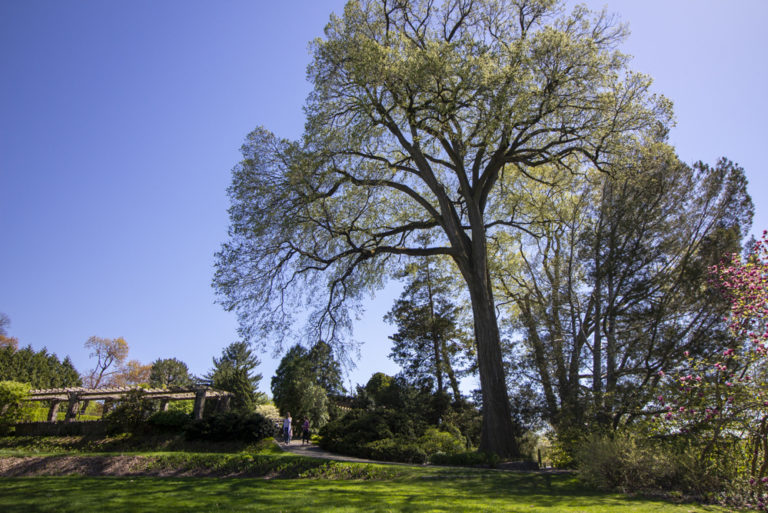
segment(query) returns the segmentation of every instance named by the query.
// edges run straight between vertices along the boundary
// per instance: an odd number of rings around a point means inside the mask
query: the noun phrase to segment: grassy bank
[[[273,442],[250,445],[208,445],[206,451],[172,436],[156,438],[122,436],[102,440],[73,437],[26,438],[12,437],[0,439],[0,462],[7,469],[10,463],[25,465],[35,477],[0,477],[0,509],[4,512],[62,512],[107,511],[111,513],[153,511],[173,512],[190,511],[413,511],[481,511],[617,513],[683,513],[726,512],[723,508],[690,504],[675,504],[658,499],[634,497],[596,491],[584,486],[574,475],[513,472],[480,469],[368,464],[326,461],[285,453]]]
[[[147,511],[179,512],[184,511],[342,511],[405,511],[418,512],[441,511],[482,511],[614,513],[682,513],[725,512],[721,508],[688,504],[676,505],[657,500],[594,492],[583,488],[574,477],[567,475],[540,475],[493,472],[471,474],[426,472],[396,479],[377,481],[334,481],[311,479],[262,479],[164,478],[62,477],[6,478],[0,484],[0,501],[4,512],[56,512],[109,511],[113,513]]]

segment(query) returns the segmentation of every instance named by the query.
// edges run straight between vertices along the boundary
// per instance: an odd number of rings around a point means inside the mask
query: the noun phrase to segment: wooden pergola
[[[123,387],[103,388],[92,389],[78,387],[30,390],[27,400],[32,401],[50,401],[51,404],[47,418],[48,422],[55,422],[60,405],[64,402],[68,403],[65,421],[70,422],[75,420],[80,404],[85,401],[98,400],[105,400],[104,414],[109,411],[107,405],[123,399],[130,393],[140,391],[143,398],[161,400],[161,410],[166,411],[170,401],[194,399],[193,419],[201,419],[206,399],[211,398],[217,400],[217,410],[224,411],[229,410],[229,404],[232,393],[213,389],[203,386],[193,387],[157,388]]]

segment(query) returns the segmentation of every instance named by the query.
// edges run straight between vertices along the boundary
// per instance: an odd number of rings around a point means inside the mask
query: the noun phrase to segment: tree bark
[[[435,367],[435,372],[437,380],[437,390],[440,395],[444,392],[443,372],[443,366],[441,360],[441,350],[439,338],[436,325],[435,310],[430,269],[429,267],[430,263],[429,259],[426,260],[426,280],[430,313],[431,334]]]
[[[470,296],[472,301],[478,364],[483,400],[482,409],[483,418],[479,451],[493,453],[503,457],[516,457],[520,455],[517,439],[518,434],[512,419],[503,366],[500,339],[493,298],[488,275],[479,275],[475,267],[472,281],[468,281]]]
[[[441,351],[443,356],[443,360],[445,364],[446,371],[449,381],[452,390],[454,395],[454,400],[458,400],[461,396],[461,392],[459,386],[459,384],[452,366],[450,362],[450,357],[447,350],[446,343],[444,337],[441,341]]]

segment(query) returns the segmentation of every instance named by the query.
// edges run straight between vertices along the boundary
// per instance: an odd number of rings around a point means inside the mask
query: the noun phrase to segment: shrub
[[[416,440],[414,423],[408,415],[392,410],[380,408],[375,410],[352,410],[341,418],[327,424],[320,429],[321,447],[332,452],[361,457],[366,457],[368,451],[365,446],[374,441],[394,438],[411,439]]]
[[[499,462],[498,456],[494,454],[471,451],[453,454],[437,453],[430,455],[430,463],[437,465],[458,466],[483,466],[496,467]]]
[[[151,413],[154,406],[151,401],[145,398],[142,389],[132,390],[126,394],[124,399],[115,407],[115,409],[105,416],[106,428],[108,433],[130,432],[141,428]]]
[[[168,411],[179,411],[185,413],[191,417],[194,407],[194,400],[188,400],[170,401],[168,404]]]
[[[170,410],[168,411],[160,411],[153,414],[147,419],[148,424],[162,431],[181,431],[191,420],[191,416],[183,411],[177,410]]]
[[[580,429],[574,428],[567,428],[558,430],[557,434],[551,433],[549,439],[549,458],[553,466],[557,468],[575,468],[577,465],[576,452],[586,444],[585,435]]]
[[[600,488],[621,489],[627,491],[654,489],[668,489],[680,488],[684,483],[685,477],[681,470],[680,461],[676,452],[647,439],[642,443],[633,434],[615,433],[612,437],[595,435],[584,443],[575,453],[580,477],[589,484]]]
[[[458,433],[453,433],[445,431],[441,431],[433,427],[429,427],[425,432],[418,440],[418,445],[422,451],[429,455],[437,453],[455,454],[465,450],[463,437]]]
[[[427,462],[427,453],[414,441],[396,438],[388,438],[368,443],[365,447],[366,457],[371,459],[383,461],[392,461],[421,464]]]
[[[272,421],[257,413],[225,412],[227,413],[218,414],[188,423],[184,429],[186,438],[192,440],[207,440],[224,441],[228,440],[257,441],[277,435],[277,431]]]
[[[320,430],[320,446],[330,451],[353,456],[385,461],[396,461],[414,463],[424,463],[429,455],[437,452],[454,453],[465,450],[465,439],[457,429],[449,426],[450,431],[442,431],[432,427],[420,430],[421,425],[413,421],[411,417],[401,412],[385,408],[378,408],[374,410],[352,410],[343,417],[329,423]]]
[[[26,398],[30,389],[30,384],[11,381],[0,381],[0,434],[4,434],[10,431],[13,423],[29,419],[32,411],[32,408]]]

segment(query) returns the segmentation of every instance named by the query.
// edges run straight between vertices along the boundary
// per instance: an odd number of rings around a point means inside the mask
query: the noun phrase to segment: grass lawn
[[[408,477],[382,481],[339,481],[308,479],[186,478],[132,477],[50,477],[4,478],[0,479],[0,508],[4,513],[21,512],[84,512],[106,511],[113,513],[127,512],[236,511],[411,511],[415,512],[444,511],[585,512],[591,513],[652,512],[656,513],[723,512],[728,510],[712,506],[678,505],[652,499],[635,498],[591,491],[584,488],[570,475],[543,475],[491,472],[463,474],[459,471],[414,471]]]
[[[99,476],[70,469],[75,475],[38,475],[34,477],[0,477],[0,513],[31,512],[190,512],[292,511],[406,511],[419,512],[478,511],[618,513],[653,513],[727,512],[723,507],[675,504],[657,499],[634,497],[592,490],[582,485],[574,475],[507,472],[479,469],[345,463],[334,463],[285,453],[272,442],[240,447],[210,444],[207,452],[173,439],[119,437],[101,440],[72,437],[44,438],[0,437],[0,458],[17,456],[59,458],[108,458],[112,455],[143,457],[139,472],[165,472],[192,471],[192,475],[221,475],[235,474],[262,477],[185,477],[113,476]]]

